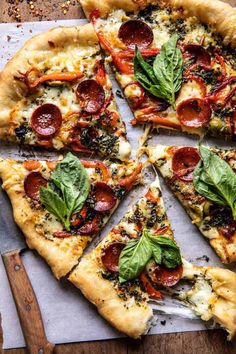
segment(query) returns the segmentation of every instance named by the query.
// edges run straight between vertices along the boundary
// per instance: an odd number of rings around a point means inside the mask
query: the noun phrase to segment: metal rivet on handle
[[[44,349],[42,348],[40,348],[38,352],[38,354],[44,354]]]
[[[19,266],[21,265],[16,264],[14,267],[15,272],[16,271],[19,271],[21,267]]]

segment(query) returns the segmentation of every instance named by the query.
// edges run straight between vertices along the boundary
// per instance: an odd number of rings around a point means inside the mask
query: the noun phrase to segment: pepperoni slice
[[[87,79],[85,80],[84,80],[78,85],[76,93],[78,101],[82,109],[88,113],[93,114],[98,112],[102,107],[105,101],[105,93],[103,87],[95,80],[91,79]]]
[[[182,101],[177,107],[177,116],[181,124],[189,128],[199,128],[205,125],[209,122],[211,115],[212,112],[210,107],[208,103],[205,99],[197,98],[189,98],[189,99]]]
[[[153,281],[157,284],[161,286],[171,287],[178,283],[182,276],[183,272],[183,266],[181,265],[173,269],[167,268],[163,266],[157,265],[155,268],[153,275]]]
[[[209,66],[211,62],[211,58],[208,52],[207,52],[205,48],[200,45],[192,44],[187,44],[184,48],[184,52],[186,53],[188,57],[193,58],[194,58],[194,64],[205,65]]]
[[[108,211],[114,207],[116,203],[116,199],[115,194],[112,188],[107,184],[103,182],[97,182],[94,190],[95,204],[94,209],[99,212],[104,212]]]
[[[31,173],[27,175],[24,181],[24,187],[26,195],[32,199],[39,201],[40,199],[40,187],[46,187],[47,185],[47,180],[38,172],[31,172]]]
[[[178,149],[175,153],[172,160],[172,169],[175,175],[181,180],[187,182],[191,182],[193,179],[193,172],[196,166],[200,159],[200,156],[197,150],[197,149],[190,147],[184,147],[179,149]]]
[[[153,38],[154,38],[152,29],[144,22],[140,20],[136,20],[132,19],[134,20],[129,20],[123,23],[122,24],[119,29],[118,36],[121,41],[129,48],[134,48],[136,44],[138,47],[143,48],[147,47],[153,42]]]
[[[118,241],[113,241],[115,242],[110,243],[107,247],[103,249],[101,257],[102,262],[106,269],[111,272],[117,272],[119,271],[118,262],[119,264],[119,259],[121,252],[125,246],[125,244]]]
[[[51,137],[55,135],[60,128],[62,123],[62,117],[60,109],[55,105],[53,104],[43,104],[34,111],[31,118],[31,127],[34,132],[41,137]]]
[[[87,235],[91,235],[97,233],[99,231],[101,218],[100,215],[96,214],[94,218],[91,220],[86,222],[85,225],[84,225],[77,230],[78,234]]]

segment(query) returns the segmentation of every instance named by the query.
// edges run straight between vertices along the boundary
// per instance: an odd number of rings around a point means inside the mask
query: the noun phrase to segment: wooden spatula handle
[[[14,299],[17,309],[26,343],[29,354],[50,354],[54,352],[54,345],[48,342],[46,337],[42,319],[38,303],[35,294],[20,257],[19,251],[13,251],[3,255],[3,259]]]

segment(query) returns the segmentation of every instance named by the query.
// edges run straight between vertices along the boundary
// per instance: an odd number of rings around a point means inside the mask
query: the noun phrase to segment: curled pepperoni
[[[172,269],[164,267],[164,266],[157,265],[154,270],[152,280],[157,284],[161,286],[171,287],[177,284],[181,278],[183,273],[183,267],[184,266],[180,265],[177,267]]]
[[[196,166],[200,159],[200,156],[197,150],[197,149],[190,147],[185,147],[178,149],[175,153],[172,160],[172,169],[176,177],[186,182],[191,182],[193,179],[193,172]]]
[[[116,203],[116,199],[115,194],[112,188],[107,184],[103,182],[97,182],[94,190],[95,204],[94,209],[99,212],[104,212],[108,211],[114,207]]]
[[[139,107],[143,101],[145,96],[145,91],[139,83],[135,82],[131,82],[125,87],[124,92],[127,97],[132,108],[135,109]]]
[[[78,101],[82,109],[88,113],[93,114],[98,112],[102,107],[105,101],[105,93],[103,87],[95,80],[91,79],[87,79],[85,80],[84,80],[78,85],[76,93]]]
[[[31,118],[31,127],[34,132],[41,137],[51,137],[55,135],[60,128],[62,123],[62,117],[60,109],[55,105],[53,104],[43,104],[34,111]]]
[[[108,271],[113,272],[117,272],[119,271],[118,262],[119,264],[119,259],[121,252],[125,246],[125,244],[117,241],[113,241],[115,242],[110,243],[107,247],[103,249],[101,256],[101,259],[103,264]]]
[[[206,50],[205,48],[200,45],[192,44],[187,44],[184,48],[184,52],[188,57],[193,58],[194,58],[194,64],[203,65],[209,66],[211,62],[211,58],[209,54]]]
[[[46,187],[47,185],[47,180],[38,172],[31,172],[31,173],[27,175],[24,181],[24,187],[26,195],[32,199],[39,201],[40,199],[40,187]]]
[[[77,230],[78,234],[87,235],[92,235],[98,232],[100,228],[100,223],[101,219],[100,215],[96,214],[93,219],[88,221],[81,227]]]
[[[209,122],[211,115],[212,112],[210,107],[208,103],[205,99],[197,98],[188,98],[190,99],[183,100],[177,107],[177,116],[181,124],[189,128],[199,128],[205,125]]]
[[[153,32],[151,28],[144,22],[140,20],[138,20],[132,19],[134,20],[129,20],[123,23],[122,24],[119,29],[118,36],[121,41],[129,48],[134,48],[136,44],[138,47],[143,48],[148,47],[153,41]]]

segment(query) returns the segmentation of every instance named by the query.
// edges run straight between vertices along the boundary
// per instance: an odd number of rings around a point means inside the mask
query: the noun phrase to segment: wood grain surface
[[[45,332],[40,310],[35,294],[22,262],[19,251],[17,250],[3,254],[3,260],[10,285],[16,306],[25,340],[29,354],[33,354],[41,352],[44,354],[53,354],[54,349],[54,345],[48,342]]]
[[[56,354],[92,354],[96,353],[103,354],[173,354],[236,354],[236,340],[233,342],[226,342],[226,334],[220,330],[212,330],[214,331],[191,332],[157,335],[147,336],[141,340],[136,341],[129,339],[111,340],[73,344],[57,345],[55,350]],[[85,17],[77,0],[69,0],[65,1],[59,0],[0,0],[0,22],[31,21],[79,18]],[[0,327],[0,354],[27,354],[25,348],[19,349],[1,350],[2,336],[2,332]],[[226,1],[236,7],[236,0]]]

